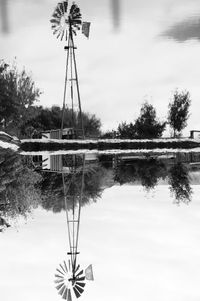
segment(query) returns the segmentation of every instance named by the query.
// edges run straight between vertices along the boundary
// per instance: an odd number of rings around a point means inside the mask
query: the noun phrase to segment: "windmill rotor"
[[[73,292],[77,299],[81,296],[84,291],[85,284],[85,280],[86,278],[84,274],[84,270],[81,270],[80,265],[76,266],[78,267],[72,268],[72,266],[70,260],[69,260],[68,264],[64,261],[61,265],[60,263],[59,268],[56,269],[55,280],[54,282],[55,284],[59,294],[61,295],[64,300],[71,301],[72,299],[72,292]]]
[[[82,16],[80,10],[80,9],[77,4],[73,3],[72,4],[69,10],[68,7],[68,1],[64,1],[59,3],[58,3],[52,15],[52,17],[50,21],[52,25],[51,26],[54,35],[56,35],[57,39],[60,39],[61,41],[65,38],[66,41],[68,37],[69,33],[76,35],[76,31],[81,29],[82,21]]]

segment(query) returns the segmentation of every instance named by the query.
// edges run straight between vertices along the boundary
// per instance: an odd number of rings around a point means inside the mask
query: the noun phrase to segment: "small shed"
[[[190,138],[195,139],[200,139],[200,131],[198,130],[191,130],[190,133]]]

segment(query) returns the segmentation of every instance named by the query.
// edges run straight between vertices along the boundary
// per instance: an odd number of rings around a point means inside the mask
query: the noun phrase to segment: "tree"
[[[157,138],[161,137],[166,125],[166,122],[160,122],[157,120],[155,108],[150,104],[146,101],[142,106],[140,113],[140,115],[136,121],[134,125],[136,138],[143,139],[148,139]]]
[[[178,205],[181,202],[188,204],[191,201],[192,189],[190,185],[188,170],[186,166],[179,162],[172,166],[169,172],[169,180],[170,190],[172,194],[173,194],[175,198],[175,201]]]
[[[123,139],[131,139],[135,138],[135,126],[131,123],[127,124],[126,122],[121,122],[123,123],[119,124],[117,131],[118,135],[117,133],[118,138]]]
[[[37,206],[40,202],[40,191],[38,185],[42,179],[40,175],[36,172],[29,168],[23,161],[23,157],[16,153],[10,150],[6,149],[0,149],[0,208],[0,217],[6,217],[15,218],[19,215],[26,217],[33,208]]]
[[[32,133],[36,131],[36,132],[40,133],[43,131],[55,129],[60,129],[61,127],[62,113],[62,109],[58,106],[53,106],[50,108],[43,108],[42,106],[34,107],[35,111],[32,118],[29,119],[22,125],[21,130],[22,133],[25,137],[30,129]],[[83,122],[86,136],[94,135],[98,136],[100,133],[101,121],[95,115],[83,112]],[[80,123],[80,119],[77,112],[72,113],[71,109],[66,108],[64,114],[64,127],[68,128],[73,126],[72,123],[72,119],[73,119],[75,128],[80,129],[81,127]],[[73,114],[73,118],[72,117]]]
[[[188,118],[189,116],[189,108],[191,103],[190,96],[189,92],[184,91],[180,92],[176,90],[174,94],[172,102],[169,104],[168,121],[170,126],[173,130],[173,133],[174,137],[180,135],[182,130],[186,127]]]
[[[30,109],[32,106],[38,99],[41,93],[38,88],[35,87],[35,84],[30,75],[29,76],[24,69],[20,73],[17,69],[16,65],[10,66],[3,61],[0,61],[0,122],[1,126],[5,129],[10,129],[11,132],[15,132],[17,127],[18,130],[21,125],[31,117],[33,117],[32,110],[30,113]]]

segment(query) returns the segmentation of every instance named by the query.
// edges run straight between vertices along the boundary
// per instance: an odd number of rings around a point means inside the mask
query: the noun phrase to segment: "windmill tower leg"
[[[67,49],[66,67],[65,82],[64,87],[63,106],[62,115],[61,132],[61,136],[63,132],[65,113],[66,100],[67,88],[67,82],[69,81],[71,82],[70,87],[71,107],[71,124],[74,129],[76,126],[74,118],[74,81],[76,87],[78,102],[78,118],[80,118],[81,134],[81,138],[83,139],[85,138],[84,127],[82,110],[81,106],[81,102],[79,84],[77,66],[76,62],[75,49],[73,37],[71,30],[69,32],[68,42],[68,46],[65,47],[66,51]],[[70,72],[70,78],[68,78],[68,72]]]

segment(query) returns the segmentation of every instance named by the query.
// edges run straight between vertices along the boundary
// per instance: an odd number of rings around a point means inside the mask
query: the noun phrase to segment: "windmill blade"
[[[57,268],[56,270],[61,274],[64,276],[65,276],[63,272],[62,272]]]
[[[85,279],[85,277],[82,277],[80,278],[77,279],[76,277],[76,281],[84,281]]]
[[[59,294],[62,296],[66,288],[65,284],[61,289],[60,288]]]
[[[60,290],[64,285],[64,283],[61,284],[57,286],[56,287],[57,290]]]
[[[61,34],[61,31],[60,31],[57,36],[57,40],[60,36]]]
[[[70,272],[71,270],[71,264],[70,260],[68,260],[69,270]]]
[[[60,19],[60,15],[56,12],[55,11],[52,15],[52,17],[56,19]]]
[[[67,266],[65,261],[64,260],[64,266],[67,273],[68,271]]]
[[[68,290],[66,287],[62,297],[64,300],[67,300]]]
[[[65,273],[65,270],[61,264],[59,264],[64,273]]]
[[[80,24],[81,26],[82,22],[80,19],[73,19],[72,22],[72,24]]]
[[[62,3],[61,1],[59,4],[58,2],[58,8],[63,16],[64,12],[65,13]]]
[[[57,17],[61,17],[62,14],[58,6],[57,6],[55,10],[55,13],[59,16]]]
[[[62,42],[65,32],[64,30],[61,36],[61,40]]]
[[[75,270],[75,274],[77,272],[80,267],[80,265],[78,265]]]
[[[62,283],[64,281],[64,277],[63,279],[54,280],[54,283],[57,284]]]
[[[83,288],[84,286],[85,288],[85,283],[81,282],[78,282],[77,280],[76,285],[77,285]]]
[[[60,20],[56,18],[54,18],[49,21],[54,24],[58,24],[59,26]]]
[[[75,286],[75,287],[78,291],[81,295],[84,291],[84,289],[76,285]]]
[[[51,29],[53,29],[57,28],[57,24],[55,24],[51,26]]]
[[[57,274],[55,274],[55,277],[62,279],[64,279],[64,277]]]
[[[81,270],[76,276],[76,278],[83,274],[83,270]]]
[[[67,301],[72,301],[71,290],[68,290]]]
[[[77,289],[76,287],[73,287],[74,292],[77,298],[79,298],[81,295]]]

